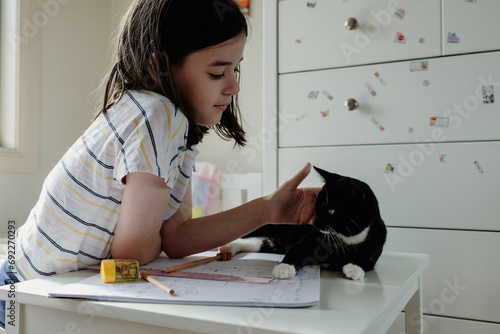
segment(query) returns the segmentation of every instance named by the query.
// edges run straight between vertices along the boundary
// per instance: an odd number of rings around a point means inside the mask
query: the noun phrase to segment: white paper
[[[67,285],[55,291],[49,293],[49,297],[62,297],[139,302],[200,304],[215,305],[262,306],[275,307],[302,307],[318,304],[320,294],[320,268],[316,266],[307,266],[300,270],[296,276],[287,280],[280,280],[276,279],[267,284],[256,284],[155,276],[157,280],[174,289],[175,295],[170,295],[164,292],[154,285],[141,279],[137,282],[108,284],[102,282],[99,275],[92,276],[77,283]],[[216,261],[190,268],[189,272],[250,277],[272,277],[272,268],[283,259],[281,255],[258,253],[239,254],[229,261]],[[206,252],[186,259],[173,260],[166,258],[160,258],[143,267],[150,269],[164,269],[171,266],[207,257],[214,256],[217,252]]]

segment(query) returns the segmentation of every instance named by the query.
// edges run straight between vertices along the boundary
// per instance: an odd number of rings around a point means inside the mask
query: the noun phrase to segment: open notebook
[[[137,282],[108,284],[102,283],[98,273],[77,283],[67,285],[49,293],[49,297],[55,297],[78,298],[111,301],[196,304],[283,307],[301,307],[314,305],[319,302],[320,290],[320,268],[316,266],[307,266],[299,271],[297,275],[291,279],[287,280],[270,279],[267,284],[248,283],[194,278],[154,276],[157,280],[175,290],[175,295],[171,296],[152,284],[141,279]],[[283,259],[283,255],[259,253],[242,253],[235,256],[229,261],[217,261],[182,270],[188,277],[190,273],[203,274],[208,277],[212,275],[225,275],[243,277],[272,277],[272,268]],[[216,256],[217,252],[206,252],[181,259],[169,259],[165,257],[161,257],[140,269],[164,269],[168,267],[209,257]]]

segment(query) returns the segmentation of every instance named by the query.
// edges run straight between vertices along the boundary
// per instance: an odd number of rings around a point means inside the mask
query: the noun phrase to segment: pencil
[[[140,271],[140,276],[144,279],[158,287],[164,291],[171,295],[174,295],[175,293],[173,289],[164,284],[147,274],[147,273]]]

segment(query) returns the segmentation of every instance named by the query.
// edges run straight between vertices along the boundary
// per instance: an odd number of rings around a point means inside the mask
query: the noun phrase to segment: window
[[[34,7],[37,2],[28,0],[0,0],[0,7],[0,143],[0,173],[32,173],[38,170],[39,121],[38,114],[40,100],[39,96],[40,50],[40,37],[38,31],[33,30],[39,19]]]

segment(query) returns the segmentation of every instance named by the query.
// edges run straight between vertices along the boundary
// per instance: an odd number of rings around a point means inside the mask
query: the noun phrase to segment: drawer
[[[442,141],[500,140],[500,104],[493,99],[500,93],[500,67],[491,65],[499,62],[500,52],[487,53],[427,59],[317,71],[279,75],[279,147],[347,145],[354,144],[377,144]],[[349,111],[343,106],[349,98],[357,100],[358,108]]]
[[[416,1],[404,0],[398,1],[376,0],[341,1],[321,0],[316,1],[288,0],[279,2],[278,14],[279,73],[346,66],[396,60],[435,56],[441,55],[441,1],[431,0],[422,0]],[[350,18],[357,20],[357,29],[347,30],[344,23]]]
[[[402,145],[352,146],[313,148],[286,148],[278,150],[278,176],[280,184],[291,177],[308,161],[323,169],[363,180],[371,186],[378,199],[382,216],[387,225],[394,226],[464,229],[500,231],[500,172],[500,142],[453,143],[417,145],[408,144]],[[320,186],[322,183],[317,173],[313,170],[301,186]]]
[[[442,0],[443,12],[443,28],[442,32],[443,48],[443,54],[447,55],[500,49],[500,22],[498,18],[500,17],[500,2],[497,0],[464,1],[448,0]]]
[[[498,289],[498,278],[500,274],[500,269],[498,265],[498,255],[500,251],[500,233],[463,231],[412,229],[389,228],[387,242],[384,250],[425,253],[430,255],[430,263],[423,274],[423,309],[425,314],[498,322],[500,318],[500,309],[497,304],[500,299],[500,289]],[[431,333],[444,333],[439,330]]]

